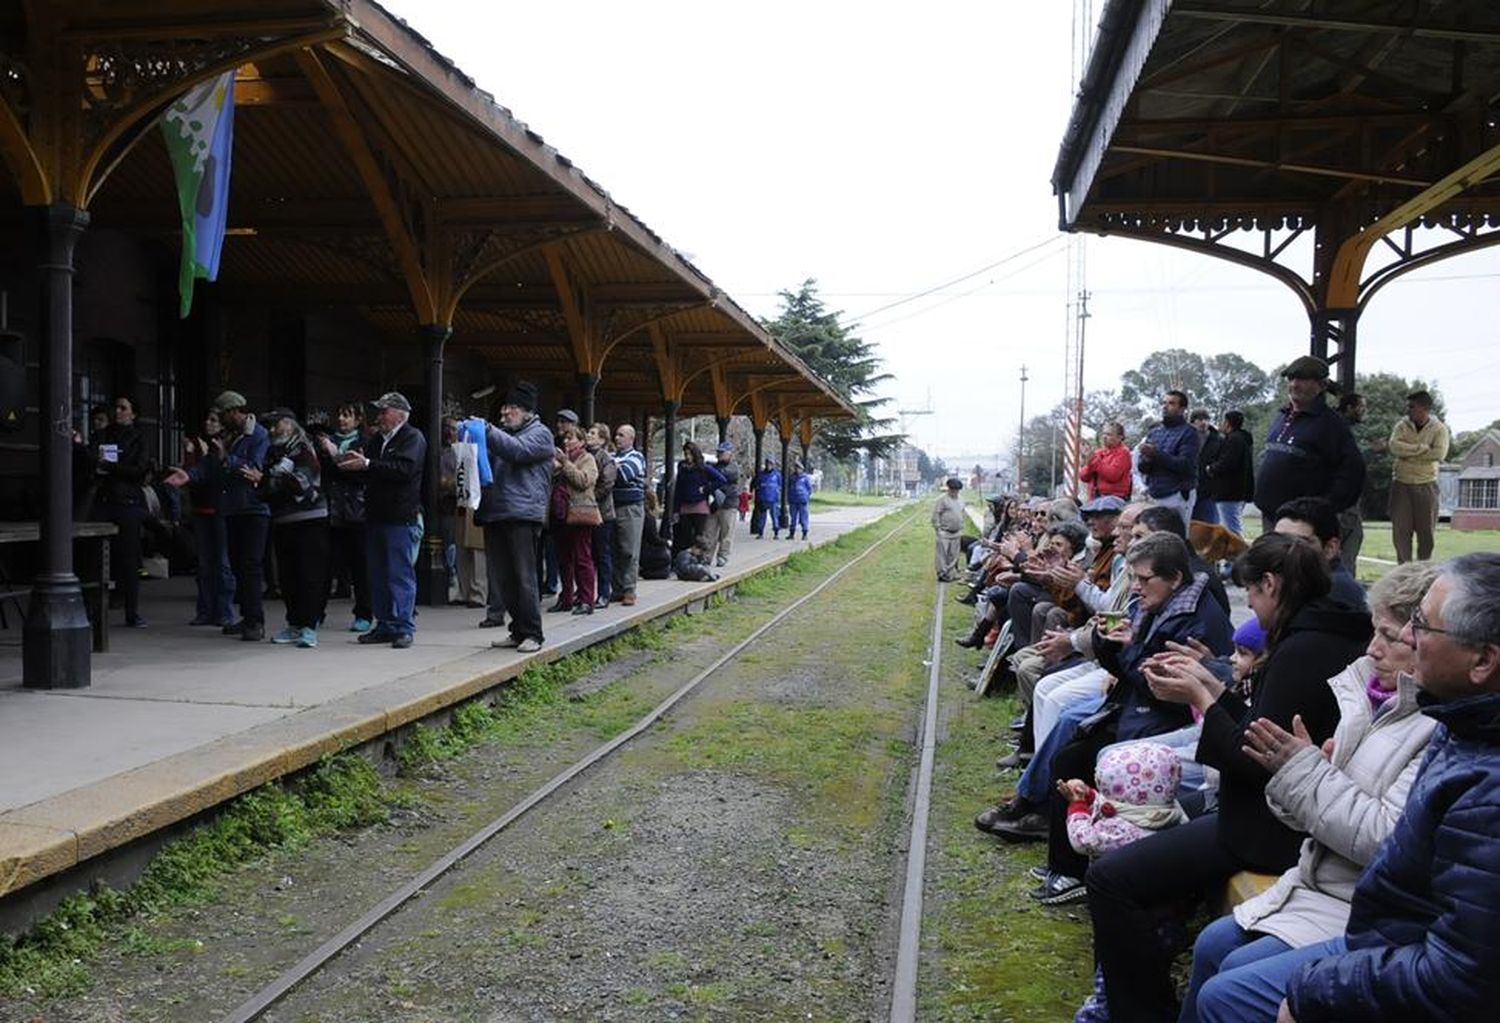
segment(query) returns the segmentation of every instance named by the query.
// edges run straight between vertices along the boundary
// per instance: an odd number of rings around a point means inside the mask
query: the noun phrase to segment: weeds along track
[[[368,935],[400,909],[533,810],[553,800],[577,778],[651,729],[661,718],[725,666],[736,660],[794,613],[812,601],[893,538],[908,530],[921,516],[915,514],[902,519],[807,593],[797,598],[681,686],[626,730],[589,752],[427,866],[378,903],[273,980],[223,1018],[223,1023],[247,1023],[260,1018],[305,981],[328,969],[341,954]],[[904,912],[910,917],[901,925],[903,949],[910,943],[914,958],[921,908],[921,849],[911,855]],[[931,771],[932,718],[935,712],[934,693],[929,691],[925,741],[919,781],[913,837],[925,836],[926,807]],[[932,678],[936,678],[938,644],[934,641],[931,654]],[[898,1002],[905,1004],[912,1000],[898,995]],[[898,977],[894,990],[904,990]],[[916,895],[914,910],[912,890],[914,882]],[[941,609],[941,586],[937,603]],[[915,882],[909,872],[915,869]]]

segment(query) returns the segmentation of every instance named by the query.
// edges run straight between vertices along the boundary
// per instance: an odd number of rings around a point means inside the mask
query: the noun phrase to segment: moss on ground
[[[997,774],[993,759],[1007,749],[1008,725],[1019,709],[1013,696],[976,701],[963,685],[965,677],[978,671],[973,656],[952,644],[971,627],[967,609],[950,604],[945,612],[943,687],[950,710],[946,735],[938,747],[931,813],[932,842],[928,862],[929,908],[924,928],[925,960],[921,991],[923,1019],[950,1021],[1006,1020],[1019,1022],[1069,1020],[1092,986],[1092,947],[1086,907],[1080,904],[1054,909],[1039,906],[1027,894],[1036,884],[1026,871],[1045,860],[1041,844],[1011,846],[974,829],[971,817],[1013,789],[1015,773]]]

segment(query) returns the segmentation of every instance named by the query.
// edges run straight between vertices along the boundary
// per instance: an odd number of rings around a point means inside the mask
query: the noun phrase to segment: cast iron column
[[[754,437],[754,463],[752,475],[761,471],[763,467],[763,455],[765,426],[761,426],[754,429],[753,433]]]
[[[38,419],[43,498],[40,526],[40,567],[34,581],[23,632],[23,685],[30,688],[80,688],[90,686],[92,637],[81,588],[73,567],[72,516],[72,431],[71,396],[73,260],[76,242],[90,221],[87,212],[61,203],[37,210],[45,257],[39,265],[41,292],[40,379],[42,392]],[[99,602],[107,615],[107,599]]]
[[[662,517],[663,530],[670,538],[674,514],[676,463],[675,455],[677,423],[677,415],[681,402],[667,401],[664,407],[663,500]]]
[[[426,417],[423,429],[426,435],[427,445],[423,482],[424,534],[416,566],[418,602],[430,606],[445,606],[448,598],[448,574],[439,496],[443,442],[442,435],[443,401],[443,355],[445,343],[451,333],[451,326],[443,324],[428,324],[420,327],[426,363]]]
[[[780,439],[781,449],[781,465],[782,481],[779,512],[781,522],[787,525],[789,536],[791,528],[789,518],[790,456],[790,448],[791,438],[783,435]]]
[[[731,421],[731,417],[716,417],[716,421],[718,429],[718,443],[721,444],[728,440],[728,429]]]
[[[595,399],[599,377],[591,374],[581,373],[577,377],[580,399],[580,406],[579,410],[582,429],[586,429],[593,425],[595,418]]]

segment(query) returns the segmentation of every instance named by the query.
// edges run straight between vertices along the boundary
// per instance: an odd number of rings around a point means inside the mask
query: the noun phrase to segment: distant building
[[[1452,517],[1452,528],[1459,530],[1500,529],[1500,463],[1500,432],[1492,430],[1462,458],[1458,475],[1458,492],[1456,505]]]

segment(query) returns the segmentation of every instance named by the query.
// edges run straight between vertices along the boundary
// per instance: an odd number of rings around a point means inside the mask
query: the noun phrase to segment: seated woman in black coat
[[[1332,734],[1339,713],[1327,680],[1360,654],[1371,635],[1370,617],[1328,600],[1329,571],[1318,549],[1300,538],[1273,534],[1260,537],[1235,565],[1236,580],[1246,588],[1249,604],[1267,634],[1266,654],[1251,676],[1248,699],[1225,687],[1197,664],[1168,656],[1142,668],[1157,699],[1190,705],[1204,715],[1197,760],[1220,771],[1219,810],[1106,855],[1090,866],[1086,877],[1096,957],[1103,973],[1112,1019],[1119,1021],[1172,1019],[1178,1010],[1169,970],[1173,952],[1156,939],[1156,910],[1183,899],[1217,895],[1228,878],[1243,869],[1278,874],[1295,862],[1301,836],[1278,821],[1264,802],[1268,770],[1244,753],[1245,732],[1251,721],[1267,717],[1288,731],[1299,714],[1314,742],[1321,743]]]
[[[647,492],[645,496],[646,513],[643,520],[639,566],[639,578],[653,580],[667,579],[670,575],[672,558],[669,544],[661,535],[658,525],[659,503],[654,493]]]

